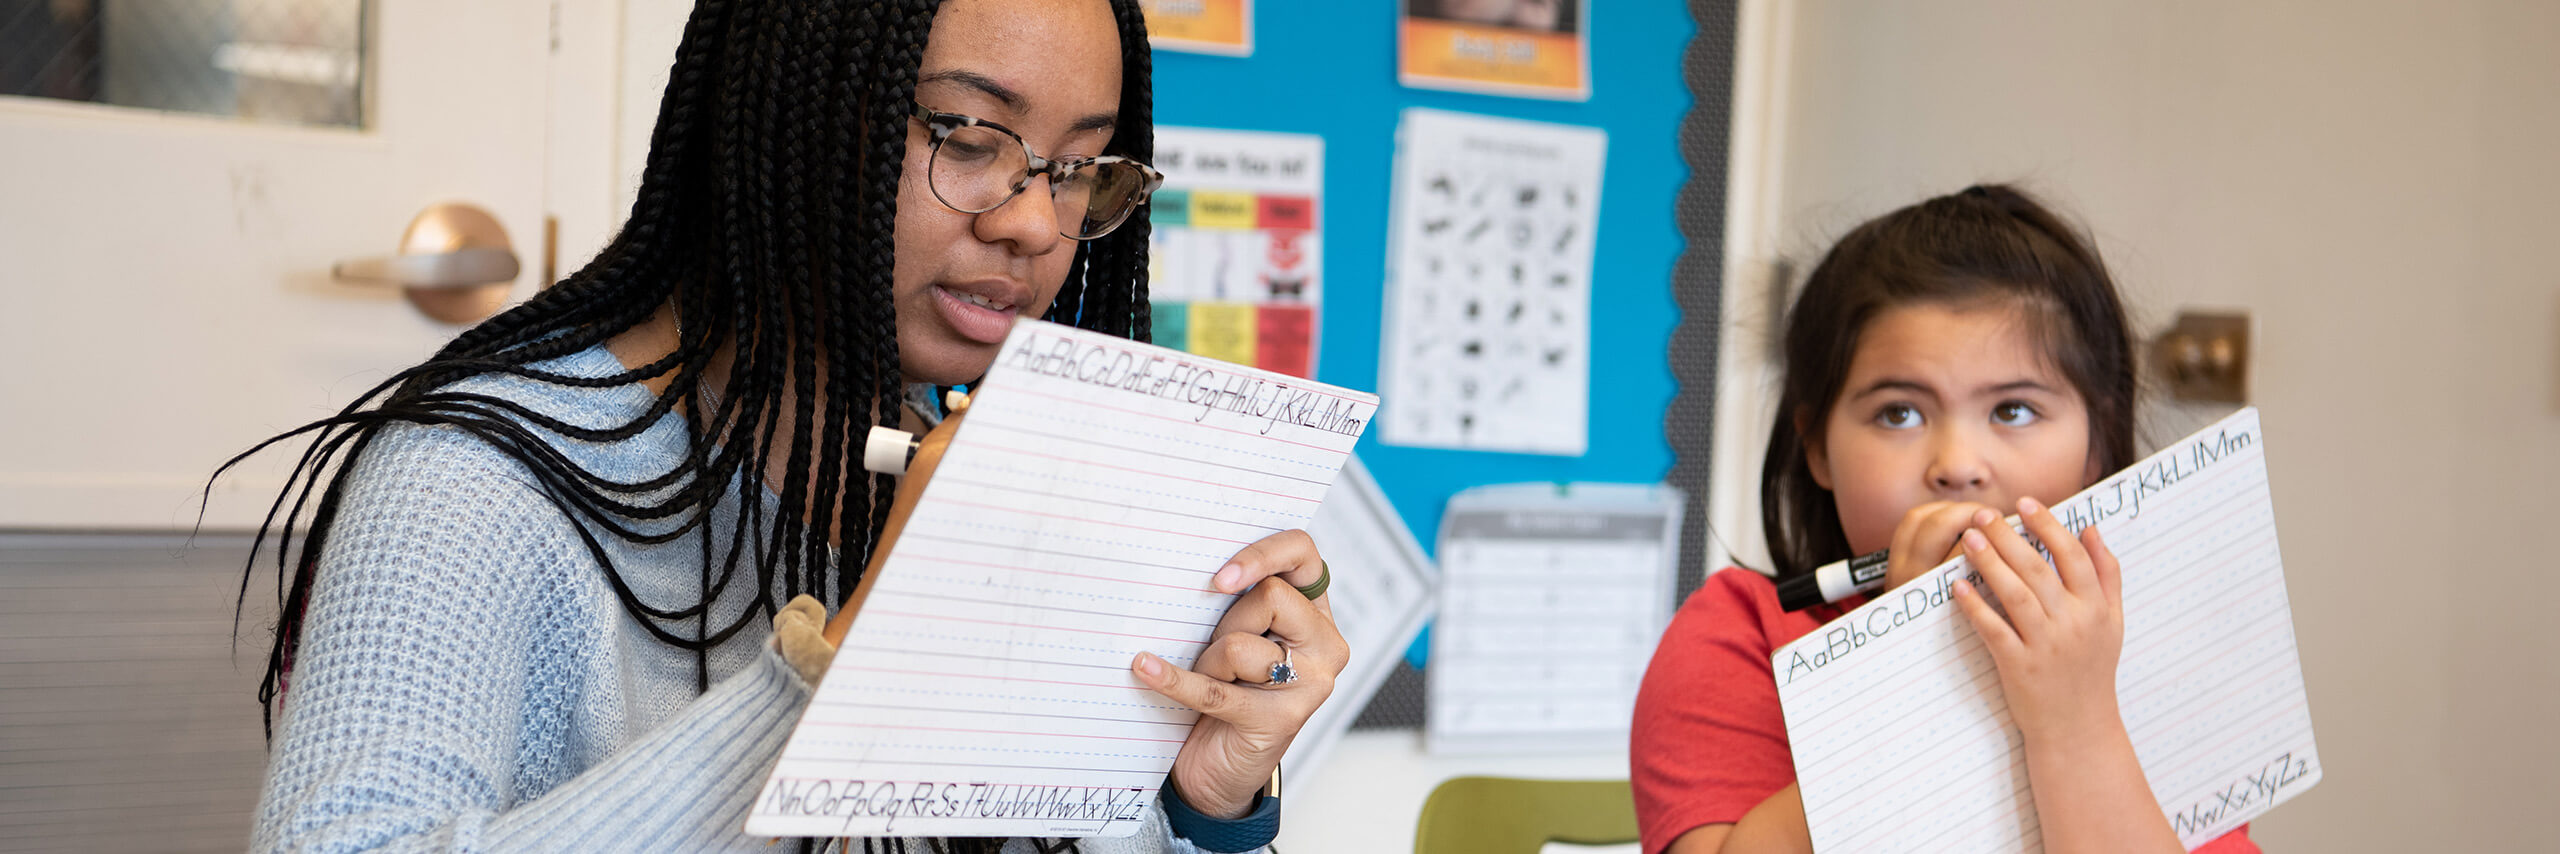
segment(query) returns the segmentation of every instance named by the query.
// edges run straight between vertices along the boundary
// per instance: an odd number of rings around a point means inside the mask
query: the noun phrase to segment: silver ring
[[[1291,649],[1283,645],[1283,659],[1271,665],[1268,675],[1270,684],[1274,685],[1292,683],[1299,678],[1297,673],[1294,669]]]

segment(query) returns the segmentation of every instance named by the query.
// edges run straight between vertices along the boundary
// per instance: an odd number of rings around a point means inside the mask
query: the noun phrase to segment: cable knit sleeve
[[[620,732],[614,697],[633,676],[605,662],[620,606],[572,523],[537,490],[528,471],[479,441],[447,428],[394,427],[385,431],[357,462],[323,555],[303,627],[303,643],[288,680],[251,849],[259,851],[486,851],[634,850],[771,852],[768,842],[739,832],[754,798],[812,691],[768,643],[737,669],[645,732]],[[1190,854],[1197,849],[1172,836],[1158,809],[1134,838],[1080,840],[1087,854]]]
[[[736,833],[744,812],[809,694],[806,685],[769,649],[653,730],[619,745],[604,745],[575,719],[592,690],[577,664],[606,641],[562,594],[599,583],[570,575],[599,571],[568,521],[534,490],[524,469],[455,430],[394,427],[358,461],[315,581],[256,824],[254,850],[329,851],[413,850],[518,851],[640,847],[707,851],[746,841]],[[588,768],[565,767],[582,754],[604,757]]]

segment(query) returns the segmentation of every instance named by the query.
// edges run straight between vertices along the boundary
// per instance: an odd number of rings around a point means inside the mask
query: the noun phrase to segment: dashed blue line
[[[1001,641],[1007,645],[1036,647],[1134,656],[1134,652],[1116,649],[1086,647],[1070,645],[1008,641]],[[961,636],[909,631],[886,631],[878,633],[895,636],[917,637],[966,642],[997,642],[987,638]],[[1195,656],[1159,656],[1169,660],[1184,662],[1197,661]]]
[[[1019,476],[1030,476],[1071,483],[1112,488],[1141,494],[1185,500],[1195,503],[1265,513],[1274,512],[1267,508],[1199,498],[1175,493],[1137,488],[1119,483],[1091,479],[1066,477],[1052,472],[1035,472],[989,465],[984,467],[990,471]],[[1273,527],[1251,523],[1236,522],[1257,527]]]
[[[1024,699],[1017,695],[1009,695],[881,686],[863,686],[861,690],[883,691],[1013,701]],[[1164,711],[1190,711],[1183,707],[1152,704],[1073,699],[1054,697],[1043,697],[1040,702],[1060,702],[1093,705],[1149,709]]]
[[[1226,560],[1228,555],[1193,552],[1131,543],[1121,540],[1086,537],[979,522],[955,521],[960,525],[1030,535],[1036,538],[1051,538],[1114,546],[1130,547],[1171,554],[1204,558],[1210,560]]]
[[[956,581],[949,579],[933,579],[938,582],[959,584],[972,588],[983,588],[990,587],[1011,590],[1075,596],[1145,605],[1184,608],[1222,615],[1226,609],[1201,605],[1193,605],[1122,596],[1114,596],[1076,591],[1057,590],[1017,585]]]

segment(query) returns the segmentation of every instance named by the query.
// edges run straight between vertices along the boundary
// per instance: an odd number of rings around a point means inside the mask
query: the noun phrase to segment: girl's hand
[[[1988,506],[1971,502],[1937,501],[1923,504],[1909,511],[1895,529],[1887,562],[1886,590],[1892,590],[1959,555],[1959,536],[1974,524],[1973,520],[1982,512],[1998,513]]]
[[[1332,621],[1328,595],[1310,600],[1294,588],[1315,583],[1326,570],[1312,540],[1304,531],[1290,530],[1269,536],[1247,546],[1212,578],[1218,590],[1242,593],[1222,618],[1211,642],[1191,670],[1178,669],[1152,654],[1140,653],[1131,665],[1139,680],[1159,693],[1203,714],[1173,764],[1172,783],[1183,802],[1207,816],[1236,819],[1249,813],[1291,741],[1328,695],[1348,660],[1349,648]],[[1283,661],[1283,649],[1298,678],[1285,684],[1271,684],[1272,665]]]
[[[2123,639],[2120,567],[2093,525],[2074,538],[2063,524],[2033,499],[2021,498],[2018,507],[2023,522],[2052,556],[2050,564],[2020,535],[1987,509],[1979,511],[1961,538],[1966,556],[2007,612],[2006,621],[1969,585],[1959,580],[1955,587],[1957,601],[1985,642],[1995,662],[2012,718],[2033,751],[2042,743],[2124,738],[2116,691],[2116,675]]]

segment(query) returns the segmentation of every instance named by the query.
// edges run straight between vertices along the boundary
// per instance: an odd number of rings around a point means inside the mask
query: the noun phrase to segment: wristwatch
[[[1234,819],[1219,819],[1200,813],[1182,800],[1169,774],[1161,789],[1163,806],[1172,832],[1205,851],[1226,854],[1255,850],[1268,845],[1276,838],[1280,823],[1280,772],[1276,767],[1270,780],[1260,792],[1253,809],[1244,816]]]

